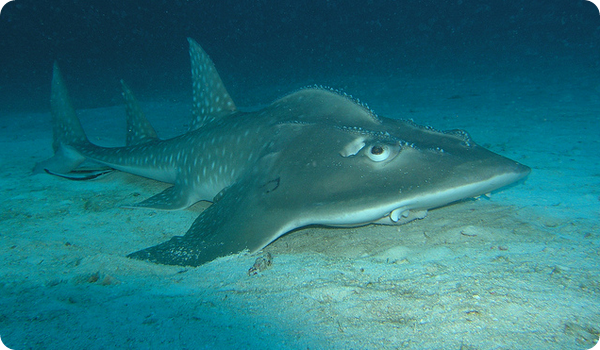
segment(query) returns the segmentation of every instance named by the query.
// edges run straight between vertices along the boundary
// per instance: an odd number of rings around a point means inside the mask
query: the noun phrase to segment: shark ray
[[[287,232],[309,225],[354,226],[377,224],[399,225],[425,216],[428,210],[467,198],[479,196],[519,181],[530,173],[530,168],[479,146],[462,130],[439,131],[410,121],[380,117],[366,106],[349,96],[331,89],[317,86],[302,89],[280,98],[262,110],[251,112],[239,111],[224,86],[209,56],[194,40],[189,39],[193,88],[192,120],[190,130],[182,135],[166,140],[159,139],[129,88],[122,82],[127,114],[127,138],[125,146],[109,148],[96,146],[88,140],[78,119],[57,64],[54,65],[51,96],[54,156],[36,165],[34,172],[43,172],[71,178],[85,160],[91,160],[106,167],[173,184],[164,191],[130,207],[170,210],[184,209],[199,201],[209,201],[214,203],[200,214],[186,233],[154,246],[131,253],[129,257],[162,264],[198,266],[216,258],[243,251],[256,252]]]

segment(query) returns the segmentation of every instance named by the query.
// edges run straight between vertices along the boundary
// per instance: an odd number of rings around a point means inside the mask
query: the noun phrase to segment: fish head
[[[466,132],[461,130],[441,131],[419,125],[411,121],[379,118],[373,122],[366,122],[360,118],[360,123],[352,124],[352,117],[327,118],[331,123],[318,123],[295,126],[297,134],[290,143],[277,157],[278,182],[281,186],[280,194],[284,197],[279,202],[295,208],[307,219],[296,225],[319,224],[334,226],[351,226],[371,223],[390,224],[400,224],[423,216],[428,210],[461,200],[486,194],[516,182],[526,176],[531,171],[528,167],[477,145]]]

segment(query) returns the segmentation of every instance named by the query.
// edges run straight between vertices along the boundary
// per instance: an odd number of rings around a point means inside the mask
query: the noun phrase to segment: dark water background
[[[600,15],[593,4],[582,0],[497,0],[491,1],[457,0],[360,1],[354,0],[320,1],[189,1],[177,0],[127,1],[103,0],[67,1],[15,0],[2,9],[0,21],[0,111],[47,111],[52,62],[56,59],[62,68],[77,106],[83,108],[121,104],[118,79],[125,79],[141,99],[188,101],[191,96],[186,37],[194,37],[213,59],[231,94],[240,106],[267,103],[294,88],[309,84],[324,84],[344,89],[368,101],[370,90],[363,77],[373,77],[378,83],[397,74],[435,75],[444,74],[513,74],[519,69],[531,79],[543,79],[556,72],[555,79],[576,79],[596,90],[600,67]]]
[[[0,266],[0,335],[10,348],[169,348],[312,348],[584,349],[598,340],[600,153],[600,14],[594,4],[581,0],[353,0],[322,1],[228,0],[194,1],[172,0],[14,0],[0,14],[0,161]],[[193,211],[152,214],[119,210],[119,205],[138,201],[132,193],[158,193],[160,186],[118,172],[113,179],[82,183],[42,175],[30,176],[34,164],[52,155],[49,99],[53,60],[58,62],[86,131],[93,141],[113,145],[124,141],[125,119],[119,79],[127,81],[161,136],[184,132],[192,97],[187,37],[193,37],[210,55],[237,106],[254,109],[305,85],[324,84],[355,95],[383,116],[407,118],[442,129],[464,128],[481,145],[534,168],[526,181],[486,199],[433,211],[427,219],[401,229],[370,226],[350,231],[320,229],[290,234],[269,246],[277,260],[271,272],[253,279],[246,272],[254,260],[252,256],[220,260],[186,272],[124,258],[126,253],[167,240],[162,235],[183,233],[198,214]],[[105,274],[117,281],[111,286],[94,283]]]

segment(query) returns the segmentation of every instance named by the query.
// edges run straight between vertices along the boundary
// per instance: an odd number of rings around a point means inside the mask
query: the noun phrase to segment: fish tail
[[[53,133],[53,144],[54,156],[44,161],[37,163],[34,169],[34,173],[38,173],[47,172],[57,174],[65,174],[77,168],[86,158],[77,149],[83,146],[91,145],[84,131],[72,105],[71,101],[59,68],[55,61],[53,69],[53,75],[51,91],[51,109]]]

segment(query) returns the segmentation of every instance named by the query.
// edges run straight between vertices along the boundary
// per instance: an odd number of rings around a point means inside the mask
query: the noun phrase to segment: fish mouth
[[[412,196],[404,198],[400,201],[391,199],[385,203],[375,204],[359,210],[351,211],[332,217],[327,217],[308,224],[318,224],[335,227],[353,227],[370,224],[401,225],[411,221],[425,218],[428,210],[438,208],[468,198],[474,198],[485,195],[509,185],[513,184],[527,176],[531,169],[518,163],[514,171],[498,174],[483,180],[450,187],[436,191],[416,193]]]
[[[394,209],[389,215],[385,216],[395,224],[400,224],[411,221],[416,219],[420,219],[424,218],[427,214],[427,209],[414,210],[408,209],[405,207]]]
[[[380,219],[371,223],[377,224],[390,225],[402,225],[415,220],[419,220],[424,218],[427,216],[428,210],[426,209],[409,209],[405,207],[402,207],[395,209]]]

